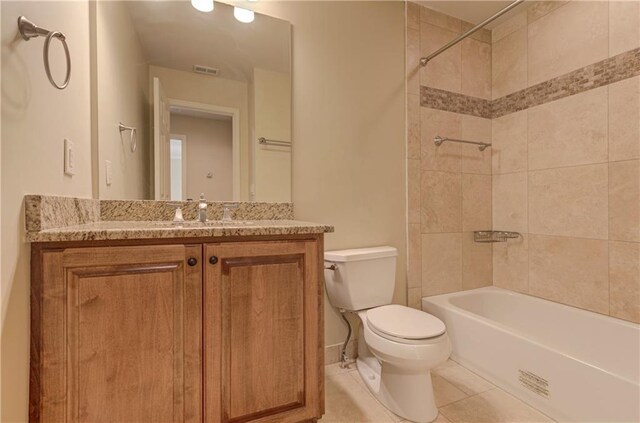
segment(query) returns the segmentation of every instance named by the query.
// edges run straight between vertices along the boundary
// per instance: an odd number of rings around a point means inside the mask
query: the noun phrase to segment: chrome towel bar
[[[435,138],[434,136],[434,145],[439,146],[446,141],[453,142],[469,144],[477,145],[480,147],[478,147],[480,151],[484,151],[486,148],[491,146],[491,143],[464,140],[449,138],[444,138],[440,136],[436,136]]]
[[[69,84],[71,72],[71,61],[70,54],[65,35],[59,31],[50,31],[39,27],[24,16],[20,16],[18,19],[18,25],[19,31],[24,40],[28,41],[32,38],[41,37],[45,37],[43,52],[44,65],[46,74],[51,84],[56,88],[61,90],[66,88]],[[63,46],[66,58],[66,68],[67,68],[65,80],[61,85],[58,85],[53,78],[50,67],[49,56],[50,43],[53,38],[59,39]]]
[[[263,137],[259,137],[258,140],[259,144],[264,145],[269,145],[285,147],[290,147],[292,142],[288,141],[284,141],[267,139]]]

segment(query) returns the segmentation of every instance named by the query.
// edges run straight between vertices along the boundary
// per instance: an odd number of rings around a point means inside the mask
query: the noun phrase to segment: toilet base
[[[417,423],[426,423],[431,422],[437,418],[438,412],[434,398],[430,371],[404,370],[388,363],[382,363],[368,351],[357,359],[357,365],[358,371],[365,384],[376,398],[388,409],[399,416]]]

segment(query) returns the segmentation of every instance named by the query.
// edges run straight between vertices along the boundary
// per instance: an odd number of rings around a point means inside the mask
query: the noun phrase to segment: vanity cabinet
[[[205,334],[205,393],[207,400],[205,406],[206,422],[295,422],[311,420],[321,414],[322,376],[322,332],[321,316],[323,288],[319,280],[318,243],[310,241],[292,242],[227,243],[206,245],[205,294],[204,320]]]
[[[202,334],[202,250],[199,245],[162,245],[158,246],[116,246],[34,251],[32,290],[32,344],[30,402],[30,421],[53,422],[138,422],[201,421],[202,390],[200,377]]]
[[[294,422],[313,421],[323,414],[323,365],[321,257],[322,235],[304,239],[259,239],[251,241],[187,242],[137,246],[135,242],[58,245],[54,243],[32,245],[32,310],[30,404],[30,422],[230,422]]]

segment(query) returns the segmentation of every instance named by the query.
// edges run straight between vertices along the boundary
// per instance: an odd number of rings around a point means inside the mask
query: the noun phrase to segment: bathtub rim
[[[546,299],[525,293],[510,290],[494,286],[488,286],[467,290],[421,297],[421,306],[426,301],[441,305],[446,302],[452,307],[462,311],[463,313],[478,317],[486,321],[494,322],[494,321],[460,307],[448,301],[451,298],[466,296],[473,293],[482,292],[490,292],[499,293],[502,295],[526,297],[529,300],[550,305],[556,308],[562,308],[569,307],[575,312],[582,314],[607,322],[618,324],[634,329],[640,330],[640,323],[636,323],[631,321],[588,310],[568,304],[558,302]],[[510,328],[509,326],[504,325],[505,327]]]
[[[511,326],[475,313],[453,304],[449,299],[480,292],[488,292],[511,296],[522,296],[533,302],[547,304],[557,308],[571,308],[574,313],[583,314],[589,318],[593,318],[623,326],[640,333],[640,324],[602,314],[566,304],[556,302],[527,294],[493,286],[489,286],[474,289],[425,297],[421,297],[421,309],[425,311],[424,303],[430,303],[451,312],[457,313],[482,324],[488,325],[500,331],[530,343],[581,363],[587,366],[606,373],[612,376],[635,385],[640,385],[640,374],[634,375],[637,380],[594,364],[572,354],[566,352],[553,345],[549,345]]]

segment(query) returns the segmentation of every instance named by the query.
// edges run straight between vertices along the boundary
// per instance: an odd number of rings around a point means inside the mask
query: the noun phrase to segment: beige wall
[[[187,140],[186,169],[187,189],[183,197],[198,200],[200,193],[204,193],[207,200],[212,201],[233,201],[232,178],[232,125],[230,120],[218,120],[171,114],[171,134],[185,135]],[[207,178],[208,171],[213,174],[213,178]]]
[[[491,142],[491,119],[429,108],[420,106],[420,85],[483,99],[491,100],[491,54],[490,33],[484,29],[436,58],[425,67],[418,66],[419,58],[429,54],[466,30],[471,24],[412,3],[407,3],[407,93],[408,234],[409,246],[408,295],[410,305],[420,309],[420,297],[492,285],[492,246],[473,242],[473,230],[490,229],[492,220],[491,199],[491,149],[480,151],[474,146],[446,142],[437,148],[432,141],[435,136]]]
[[[249,199],[249,141],[248,84],[243,82],[170,69],[151,65],[149,69],[151,82],[154,77],[159,77],[167,97],[174,99],[227,107],[239,109],[240,113],[240,136],[240,199],[244,201]]]
[[[145,61],[141,45],[130,18],[125,2],[96,2],[95,7],[95,44],[92,48],[97,60],[94,76],[96,78],[97,92],[93,101],[97,101],[97,118],[92,124],[97,125],[98,149],[97,163],[99,187],[98,196],[103,199],[150,199],[149,120],[149,97],[148,66]],[[119,133],[118,126],[119,122],[137,128],[137,148],[135,152],[130,151],[130,132]],[[111,185],[106,185],[105,160],[111,161],[113,173]]]
[[[295,145],[292,152],[293,177],[292,198],[297,219],[324,222],[335,225],[335,233],[326,235],[325,250],[380,245],[397,246],[399,253],[394,300],[399,303],[406,302],[406,235],[404,69],[404,7],[402,2],[256,2],[256,10],[290,21],[293,26],[293,138]],[[342,342],[346,334],[345,325],[326,301],[325,343],[329,345]]]
[[[519,231],[525,234],[523,240],[494,245],[494,281],[495,285],[632,321],[640,322],[640,77],[635,77],[494,119],[493,124],[493,228]],[[559,3],[552,11],[538,7],[529,8],[494,30],[494,98],[505,95],[640,46],[640,2],[602,2]],[[514,65],[522,71],[497,73]]]
[[[88,2],[11,2],[3,1],[1,5],[2,23],[2,165],[1,208],[2,234],[1,242],[2,260],[1,284],[2,288],[2,399],[2,414],[0,420],[4,422],[26,421],[28,412],[29,351],[29,246],[24,242],[23,195],[29,193],[67,195],[91,197],[89,20]],[[42,53],[43,39],[26,42],[17,38],[16,20],[19,15],[26,15],[39,25],[63,31],[68,38],[73,67],[71,82],[66,90],[60,91],[51,86],[44,72]],[[66,136],[75,142],[77,174],[72,177],[63,175],[63,140]],[[52,64],[56,75],[63,75],[61,51],[52,48]]]
[[[253,114],[253,130],[255,135],[251,141],[254,149],[253,158],[253,173],[252,182],[254,186],[254,201],[278,201],[287,202],[291,201],[291,151],[293,147],[280,147],[259,145],[256,141],[258,137],[262,137],[274,140],[291,141],[291,78],[290,74],[255,68],[251,85]]]
[[[5,295],[4,290],[4,285],[2,282],[2,249],[0,243],[0,419],[2,419],[3,414],[2,397],[3,388],[2,377],[2,365],[3,361],[2,358],[3,352],[2,341],[3,337],[2,334],[4,330],[4,299]],[[2,120],[0,115],[0,210],[2,210],[2,197],[1,193],[2,181],[2,150],[1,146]],[[0,212],[0,241],[2,238],[2,213]],[[2,32],[2,9],[0,6],[0,35]],[[2,70],[2,56],[0,53],[0,80],[1,82]],[[0,94],[0,112],[2,108],[2,97]]]

